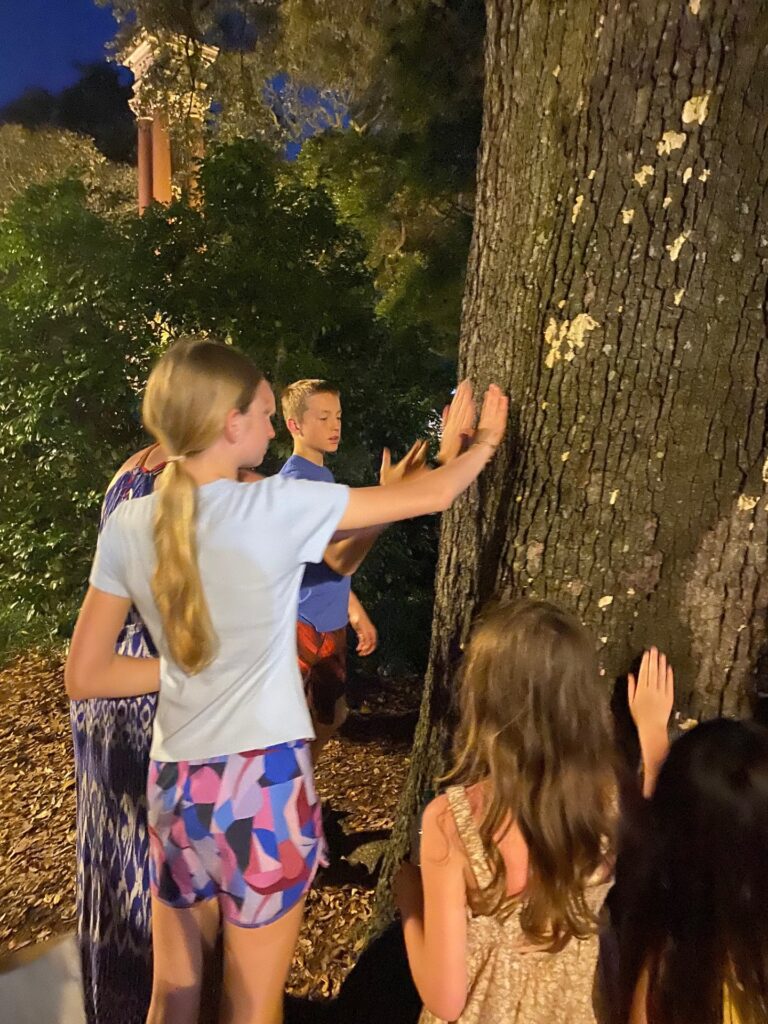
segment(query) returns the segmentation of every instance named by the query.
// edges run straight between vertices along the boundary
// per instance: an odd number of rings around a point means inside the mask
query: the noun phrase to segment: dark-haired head
[[[660,775],[649,809],[646,834],[634,864],[627,865],[626,902],[622,919],[622,962],[624,1014],[628,1020],[636,984],[645,968],[648,974],[647,1016],[649,1024],[722,1024],[724,1000],[729,999],[742,1024],[768,1021],[768,731],[757,724],[720,719],[701,724],[675,742]]]

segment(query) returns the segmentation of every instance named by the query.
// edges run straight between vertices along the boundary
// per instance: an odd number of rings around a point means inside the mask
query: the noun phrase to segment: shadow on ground
[[[421,1008],[421,1002],[410,975],[400,924],[395,922],[365,950],[346,979],[337,998],[326,1002],[287,998],[285,1009],[285,1024],[416,1024]]]

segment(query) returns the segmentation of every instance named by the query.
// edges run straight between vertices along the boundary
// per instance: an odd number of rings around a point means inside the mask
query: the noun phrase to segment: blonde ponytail
[[[222,433],[227,415],[234,407],[245,413],[264,377],[245,356],[231,347],[208,341],[186,340],[175,344],[151,372],[143,403],[143,416],[146,427],[172,456],[158,483],[154,533],[156,567],[150,584],[173,660],[190,676],[205,669],[215,657],[217,641],[203,588],[197,557],[197,485],[184,466],[184,457],[205,451]]]
[[[152,589],[174,660],[190,675],[198,673],[213,660],[217,643],[199,572],[195,536],[197,497],[197,486],[178,460],[167,465],[159,481],[154,531],[156,566],[152,579]]]

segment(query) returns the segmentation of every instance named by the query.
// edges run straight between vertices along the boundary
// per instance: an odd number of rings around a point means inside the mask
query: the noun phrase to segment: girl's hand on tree
[[[390,449],[385,448],[383,452],[379,479],[382,486],[393,484],[427,471],[425,465],[428,452],[428,442],[417,440],[412,446],[406,455],[398,462],[392,465]]]
[[[440,449],[437,458],[438,464],[445,465],[461,453],[471,439],[474,432],[476,416],[476,407],[470,382],[465,379],[458,384],[450,405],[446,406],[443,411]]]
[[[668,663],[665,655],[653,647],[644,653],[637,679],[630,673],[628,677],[628,702],[631,714],[638,731],[644,768],[644,795],[651,796],[654,787],[657,773],[668,752],[669,744],[667,728],[674,701],[674,679],[672,667]]]
[[[491,384],[485,394],[479,424],[472,441],[472,445],[486,445],[495,450],[503,438],[507,424],[509,409],[509,399],[496,384]]]
[[[421,913],[423,906],[423,889],[420,869],[408,861],[403,861],[393,879],[393,892],[395,903],[403,918]]]
[[[628,677],[628,701],[632,717],[640,734],[666,729],[672,709],[674,696],[674,679],[672,667],[668,663],[665,655],[654,647],[644,652],[637,680],[631,673]]]

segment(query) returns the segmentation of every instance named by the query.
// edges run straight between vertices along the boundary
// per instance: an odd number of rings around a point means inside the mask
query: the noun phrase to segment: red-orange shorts
[[[322,724],[334,723],[336,704],[345,693],[347,672],[347,627],[327,632],[319,632],[310,624],[299,619],[297,626],[297,641],[299,664],[303,679],[307,701],[314,718]]]

